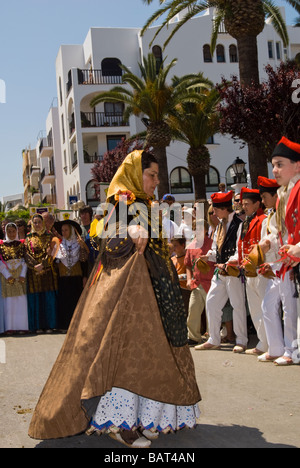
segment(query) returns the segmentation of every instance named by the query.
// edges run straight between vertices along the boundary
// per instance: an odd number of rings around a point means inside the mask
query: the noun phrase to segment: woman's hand
[[[42,264],[39,264],[34,267],[34,268],[37,273],[41,273],[42,272],[44,268]]]
[[[144,252],[148,242],[148,233],[145,228],[139,225],[135,225],[137,226],[129,226],[128,229],[128,233],[136,247],[138,254],[142,255]]]
[[[89,249],[86,243],[83,238],[79,235],[78,231],[75,229],[76,236],[77,242],[83,250],[85,250],[89,255]]]

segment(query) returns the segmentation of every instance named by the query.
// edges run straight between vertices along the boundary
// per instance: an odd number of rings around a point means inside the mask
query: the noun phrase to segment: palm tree
[[[259,83],[258,53],[257,46],[257,36],[263,31],[266,18],[270,19],[275,29],[282,39],[285,46],[287,46],[289,41],[286,25],[279,9],[272,0],[168,0],[159,0],[162,7],[153,14],[149,19],[142,30],[142,34],[156,21],[164,15],[165,15],[162,25],[158,29],[153,39],[154,40],[161,30],[173,19],[180,13],[184,13],[182,18],[175,26],[172,32],[165,43],[166,46],[177,31],[192,18],[210,8],[215,7],[215,18],[213,24],[211,43],[211,49],[214,50],[220,25],[224,21],[227,32],[236,39],[238,48],[240,80],[242,85],[254,85]],[[256,158],[260,150],[249,143],[249,159],[250,173],[253,184],[255,187],[258,175],[268,175],[267,162],[262,158]],[[294,7],[297,12],[300,13],[300,0],[286,0],[286,3]],[[143,2],[149,5],[154,0],[143,0]]]
[[[142,116],[147,128],[145,146],[152,147],[155,155],[159,163],[159,173],[160,183],[158,187],[158,193],[160,198],[166,193],[170,192],[169,183],[169,176],[167,163],[166,148],[170,143],[172,138],[170,129],[166,121],[167,117],[179,102],[196,101],[199,97],[199,93],[192,90],[196,87],[211,87],[212,83],[203,77],[202,73],[187,75],[168,84],[167,79],[170,70],[175,66],[177,59],[172,60],[170,64],[164,66],[164,61],[158,69],[156,60],[153,54],[149,54],[148,57],[144,57],[143,64],[139,64],[141,77],[135,75],[124,65],[121,66],[125,72],[123,75],[123,82],[131,86],[132,90],[121,86],[117,86],[113,88],[108,92],[102,93],[95,97],[91,102],[91,106],[94,107],[101,102],[122,102],[126,104],[124,115],[124,120],[128,119],[130,115]]]
[[[209,171],[210,165],[210,155],[206,146],[207,140],[219,130],[219,116],[216,109],[221,97],[215,88],[211,90],[200,90],[201,100],[195,102],[178,104],[168,119],[168,123],[172,131],[174,139],[181,141],[189,145],[187,160],[189,172],[193,176],[195,192],[195,199],[206,199],[206,191],[205,178]]]
[[[289,40],[286,25],[279,9],[272,0],[169,0],[159,0],[159,3],[164,6],[155,12],[148,20],[142,30],[142,35],[156,21],[164,15],[165,16],[161,26],[158,29],[153,39],[154,40],[163,28],[180,13],[183,13],[183,17],[178,22],[165,42],[165,46],[167,45],[178,30],[192,18],[202,13],[209,8],[215,8],[216,10],[212,33],[211,44],[212,53],[214,51],[220,25],[224,21],[227,32],[237,40],[240,68],[240,78],[242,82],[246,84],[254,81],[259,82],[258,75],[257,48],[257,36],[263,31],[265,24],[265,19],[270,19],[273,26],[280,36],[283,41],[285,48],[288,44]],[[286,4],[293,6],[297,12],[300,13],[300,0],[286,0]],[[141,0],[146,4],[150,5],[154,0]]]
[[[296,27],[300,27],[300,16],[298,16],[294,21],[294,22],[293,26]]]

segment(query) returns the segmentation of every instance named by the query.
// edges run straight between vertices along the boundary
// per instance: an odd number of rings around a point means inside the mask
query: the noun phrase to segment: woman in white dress
[[[26,280],[27,266],[24,259],[25,250],[24,243],[18,239],[18,231],[17,226],[13,223],[6,224],[5,233],[6,235],[4,241],[0,241],[0,264],[1,280],[4,315],[4,331],[8,333],[17,331],[21,332],[28,331],[28,314],[26,288]]]

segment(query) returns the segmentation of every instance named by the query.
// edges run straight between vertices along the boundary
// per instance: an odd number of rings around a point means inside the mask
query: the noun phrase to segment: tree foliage
[[[220,133],[231,135],[234,141],[240,141],[243,145],[253,143],[260,150],[260,156],[269,159],[277,142],[283,135],[294,141],[300,141],[300,105],[292,98],[295,93],[296,80],[300,79],[300,72],[295,62],[289,61],[281,64],[277,69],[273,69],[270,65],[266,66],[267,79],[258,86],[242,86],[237,77],[233,76],[232,81],[228,82],[223,78],[222,83],[217,86],[222,100],[219,106],[220,116]]]
[[[92,174],[94,178],[97,182],[105,182],[110,183],[117,170],[124,160],[129,153],[135,150],[143,150],[141,149],[149,150],[143,147],[144,146],[144,142],[137,138],[133,140],[123,138],[121,142],[119,142],[117,146],[114,150],[108,151],[104,154],[103,160],[95,162],[92,169]]]

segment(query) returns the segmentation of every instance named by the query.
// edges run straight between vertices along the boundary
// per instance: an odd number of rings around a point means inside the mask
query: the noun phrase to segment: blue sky
[[[52,101],[57,95],[55,73],[55,61],[60,44],[82,44],[90,27],[141,27],[149,17],[160,6],[157,0],[149,7],[140,0],[14,0],[6,1],[2,0],[0,12],[0,79],[5,81],[6,89],[6,102],[0,104],[0,197],[23,192],[22,175],[22,149],[29,146],[35,148],[39,132],[45,130],[45,121]],[[297,15],[292,8],[287,8],[287,23],[291,24]],[[285,1],[277,1],[277,5],[284,5]]]

